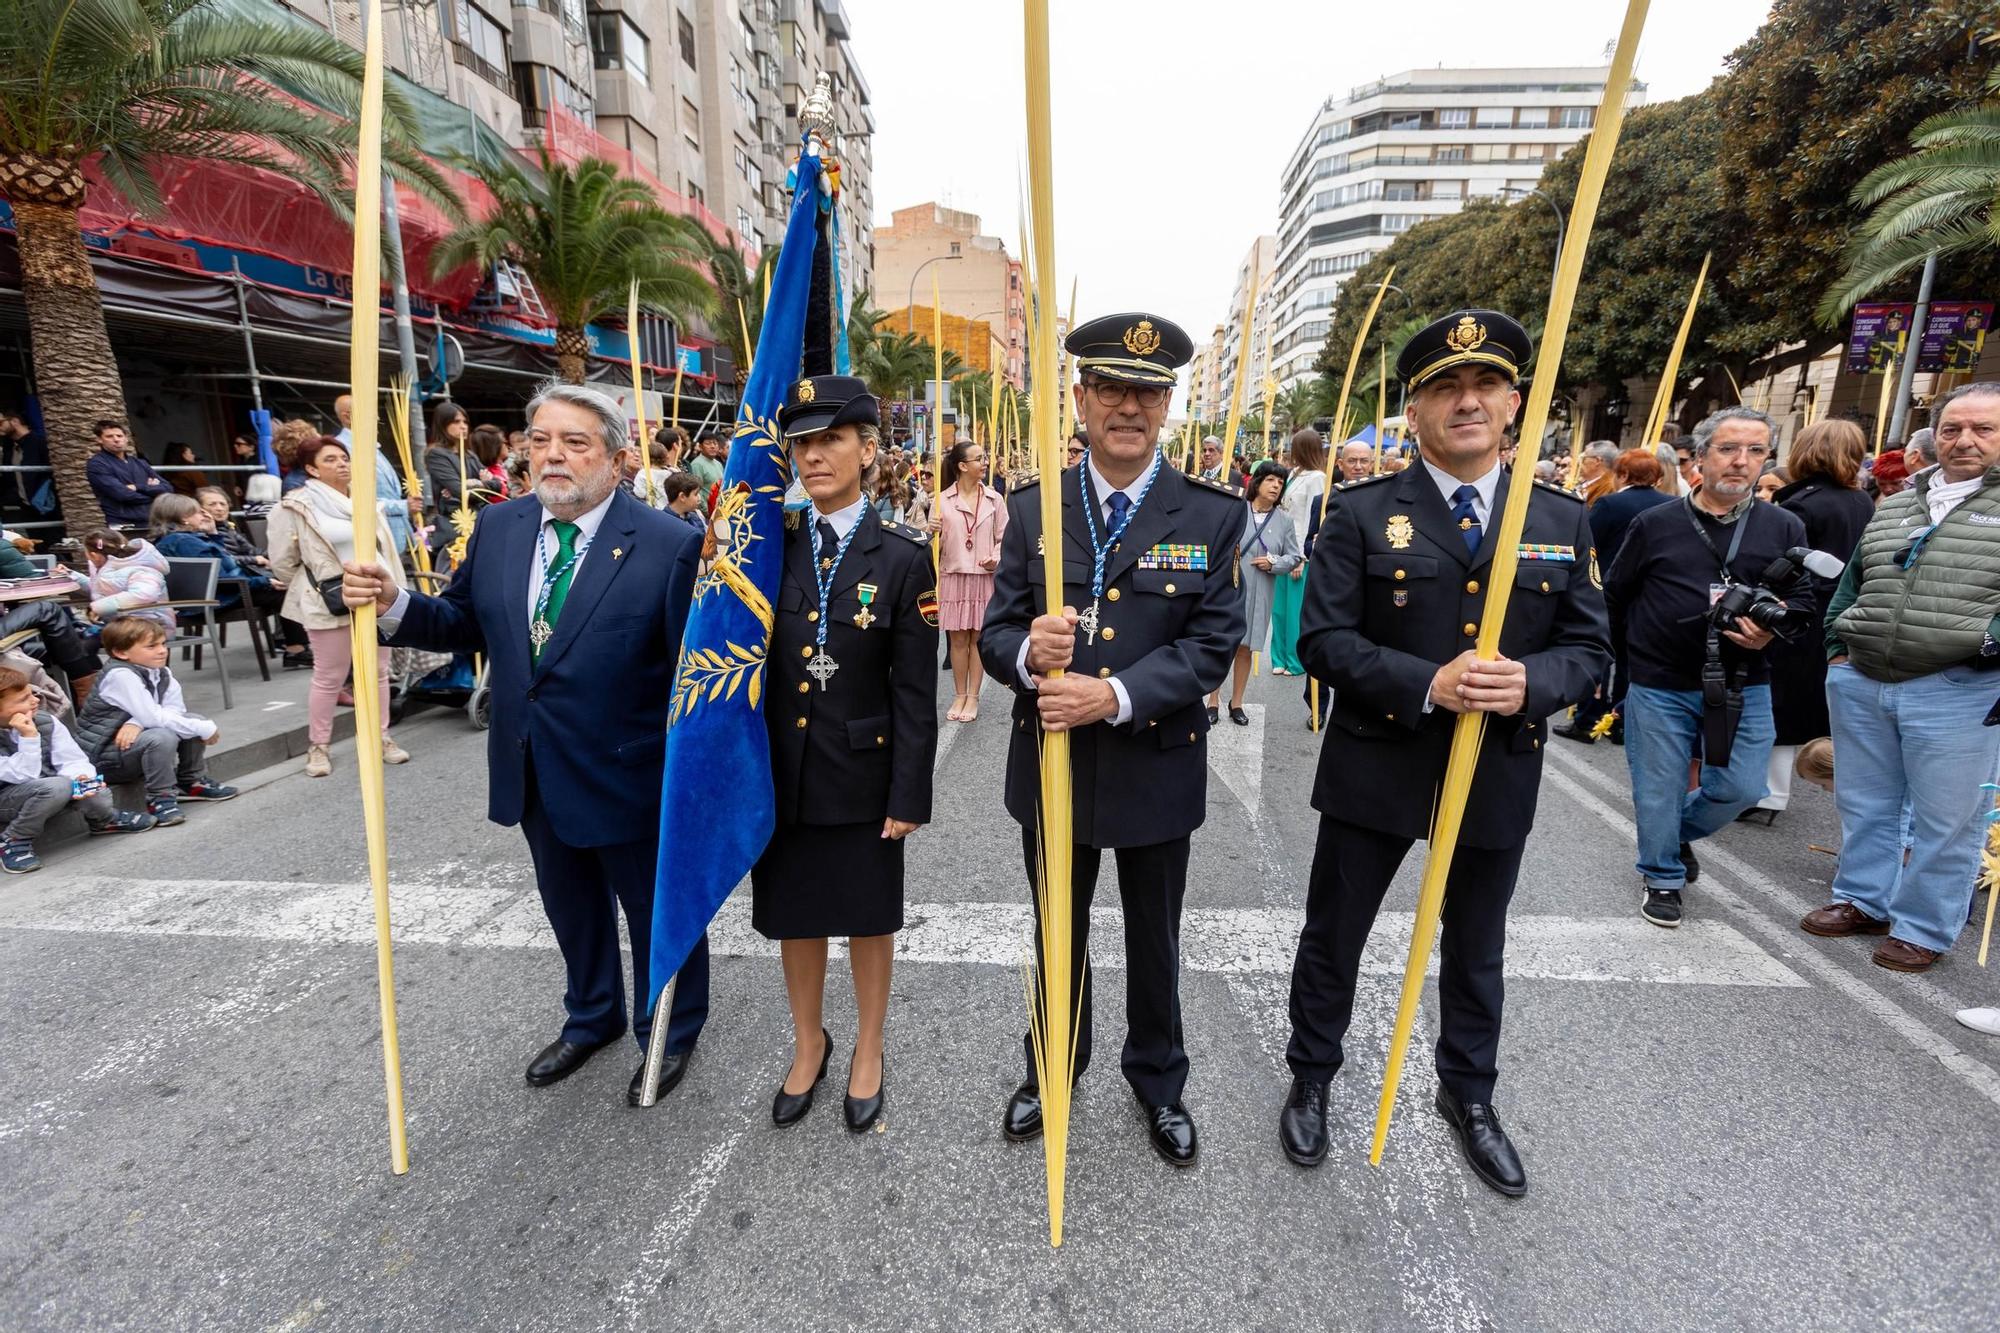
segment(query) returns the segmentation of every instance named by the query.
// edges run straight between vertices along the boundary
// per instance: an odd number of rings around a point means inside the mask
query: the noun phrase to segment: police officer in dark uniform
[[[937,731],[937,607],[928,536],[915,529],[882,522],[861,491],[861,476],[879,446],[878,402],[856,377],[824,376],[801,379],[790,391],[779,418],[810,506],[787,516],[782,577],[775,605],[765,703],[776,805],[776,831],[752,871],[753,925],[765,937],[779,940],[795,1035],[794,1062],[773,1100],[773,1120],[783,1126],[802,1120],[827,1069],[832,1041],[821,1019],[829,936],[848,936],[859,1026],[845,1100],[846,1126],[857,1133],[874,1125],[883,1105],[883,1038],[895,934],[903,926],[904,838],[930,820]]]
[[[1547,717],[1590,694],[1609,659],[1607,617],[1582,501],[1538,482],[1531,496],[1496,663],[1472,655],[1508,486],[1531,483],[1501,467],[1500,448],[1521,401],[1516,382],[1533,349],[1524,328],[1503,313],[1460,310],[1417,333],[1397,359],[1421,456],[1405,471],[1348,484],[1332,494],[1314,550],[1301,619],[1301,660],[1334,691],[1311,804],[1322,815],[1291,989],[1292,1034],[1286,1056],[1295,1078],[1280,1120],[1280,1145],[1295,1164],[1314,1167],[1326,1156],[1326,1084],[1342,1064],[1360,957],[1385,891],[1413,842],[1427,838],[1458,712],[1489,713],[1443,905],[1437,1107],[1454,1129],[1476,1174],[1504,1195],[1524,1194],[1526,1175],[1491,1106],[1500,1031],[1505,917],[1535,809]]]
[[[1065,341],[1082,376],[1073,393],[1089,450],[1062,474],[1064,604],[1046,608],[1042,587],[1041,490],[1033,481],[1016,488],[980,646],[989,673],[1017,690],[1006,782],[1006,807],[1021,825],[1030,884],[1037,878],[1040,731],[1069,731],[1073,777],[1074,990],[1081,1008],[1074,1070],[1080,1078],[1091,1052],[1090,986],[1085,966],[1089,911],[1104,848],[1115,850],[1126,935],[1128,1033],[1121,1061],[1159,1154],[1176,1167],[1194,1164],[1198,1150],[1194,1122],[1180,1102],[1187,1075],[1178,996],[1179,933],[1191,832],[1203,822],[1206,792],[1205,695],[1223,680],[1244,630],[1243,596],[1232,554],[1243,520],[1240,500],[1223,488],[1188,477],[1165,462],[1156,444],[1176,375],[1193,351],[1188,335],[1167,320],[1131,312],[1079,325]],[[1029,1074],[1006,1107],[1004,1133],[1017,1142],[1039,1136],[1043,1124],[1031,1042],[1026,1042]]]

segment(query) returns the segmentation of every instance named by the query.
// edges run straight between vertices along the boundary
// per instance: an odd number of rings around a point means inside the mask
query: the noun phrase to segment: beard
[[[545,475],[535,481],[534,492],[538,500],[552,511],[567,509],[577,513],[588,512],[610,495],[617,485],[615,470],[606,467],[601,473],[561,476]]]

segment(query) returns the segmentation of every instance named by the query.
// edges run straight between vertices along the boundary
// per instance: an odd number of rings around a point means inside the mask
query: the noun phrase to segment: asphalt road
[[[1100,1053],[1079,1094],[1070,1156],[1066,1245],[1047,1245],[1041,1149],[1004,1143],[998,1115],[1019,1074],[1025,901],[1015,832],[999,805],[1006,701],[989,686],[983,719],[952,734],[939,766],[938,823],[916,836],[891,1018],[884,1128],[852,1137],[838,1118],[853,1006],[837,965],[828,989],[836,1056],[820,1107],[789,1131],[768,1121],[790,1034],[775,952],[749,930],[742,894],[718,923],[713,1012],[686,1083],[649,1113],[623,1104],[638,1052],[629,1043],[556,1088],[526,1088],[522,1066],[560,1027],[561,976],[518,833],[484,823],[483,740],[454,712],[408,722],[398,733],[416,760],[389,773],[399,996],[413,1169],[389,1175],[370,916],[350,745],[336,748],[333,780],[270,772],[234,804],[194,809],[186,827],[63,849],[44,873],[1,883],[0,1328],[27,1330],[613,1329],[1992,1328],[2000,1321],[1992,1258],[2000,1241],[2000,1044],[1955,1027],[1951,1010],[2000,998],[2000,972],[1977,969],[1970,946],[1921,979],[1872,968],[1865,943],[1805,937],[1795,918],[1825,896],[1838,834],[1829,799],[1807,788],[1773,830],[1734,826],[1707,845],[1687,928],[1669,934],[1641,922],[1621,750],[1555,743],[1513,914],[1499,1106],[1532,1175],[1527,1199],[1505,1201],[1472,1178],[1432,1110],[1427,1034],[1419,1033],[1383,1166],[1366,1153],[1409,924],[1386,913],[1366,966],[1349,1066],[1334,1085],[1335,1148],[1319,1171],[1292,1168],[1277,1149],[1287,975],[1316,821],[1307,805],[1313,749],[1294,680],[1253,681],[1253,725],[1214,736],[1207,824],[1195,838],[1183,990],[1202,1162],[1178,1173],[1153,1158],[1115,1064],[1123,999],[1113,892],[1101,895]],[[1421,857],[1411,856],[1387,910],[1408,913]]]

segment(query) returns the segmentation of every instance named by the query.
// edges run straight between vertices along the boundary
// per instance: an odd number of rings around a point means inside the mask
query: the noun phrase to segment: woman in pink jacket
[[[976,718],[983,673],[976,644],[993,586],[1007,514],[1000,494],[984,482],[986,454],[984,446],[968,440],[956,444],[945,456],[944,475],[948,484],[940,503],[939,579],[940,625],[947,633],[956,697],[947,719],[968,723]]]

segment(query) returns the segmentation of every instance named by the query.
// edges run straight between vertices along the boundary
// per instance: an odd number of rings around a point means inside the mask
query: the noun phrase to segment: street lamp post
[[[997,310],[982,313],[973,317],[967,321],[966,331],[967,333],[965,358],[968,368],[971,368],[972,358],[973,324],[996,315],[1005,315],[1005,311]],[[989,374],[992,369],[989,364]]]
[[[912,274],[906,305],[906,334],[914,334],[914,299],[917,278],[925,268],[936,262],[963,259],[960,253],[950,253],[931,257],[919,264]]]
[[[1559,272],[1562,252],[1566,239],[1566,221],[1561,208],[1548,194],[1538,188],[1522,189],[1518,187],[1502,187],[1500,193],[1510,195],[1533,196],[1541,199],[1551,210],[1555,217],[1558,231],[1558,237],[1555,256],[1552,266],[1552,284],[1556,283]]]

